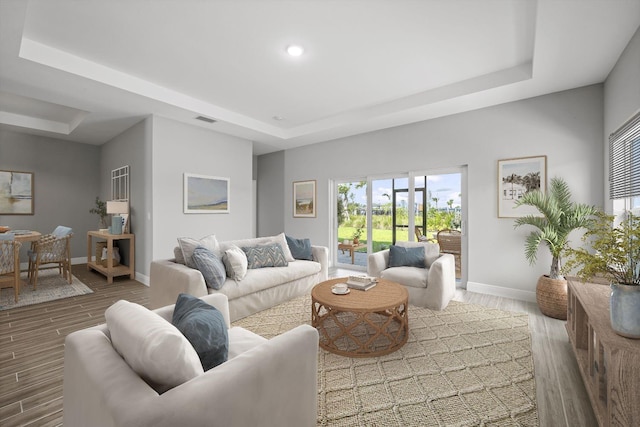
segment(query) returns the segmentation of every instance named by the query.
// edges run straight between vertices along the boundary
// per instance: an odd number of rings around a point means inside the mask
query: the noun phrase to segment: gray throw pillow
[[[310,239],[306,238],[302,239],[293,238],[293,237],[286,236],[286,240],[293,257],[294,258],[300,260],[313,260],[311,245]]]
[[[243,247],[242,249],[246,255],[249,269],[254,269],[268,267],[286,267],[288,264],[281,246],[277,244],[272,244],[270,245],[264,245],[249,247]]]
[[[222,260],[210,250],[204,247],[200,246],[193,251],[192,260],[197,268],[202,274],[208,287],[218,290],[224,285],[226,278],[226,272],[224,264]]]
[[[229,342],[227,328],[222,313],[214,307],[198,298],[188,294],[181,293],[177,300],[172,319],[173,325],[184,335],[194,348],[200,359],[204,372],[226,361],[228,357]]]
[[[389,267],[409,266],[412,267],[425,268],[425,254],[424,247],[409,248],[393,245],[390,246],[389,259]]]

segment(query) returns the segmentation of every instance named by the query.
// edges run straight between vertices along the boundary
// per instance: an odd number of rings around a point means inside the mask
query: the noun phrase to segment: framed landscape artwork
[[[184,175],[184,213],[229,213],[230,209],[229,197],[230,191],[230,179],[226,178],[186,173]]]
[[[546,156],[537,156],[533,157],[528,157],[498,160],[498,218],[515,218],[530,215],[540,216],[540,214],[536,208],[529,206],[525,206],[515,207],[516,202],[527,192],[535,190],[540,190],[546,193]]]
[[[34,174],[29,172],[9,171],[0,170],[0,215],[34,215]]]
[[[301,181],[293,182],[293,217],[306,218],[312,218],[316,217],[316,180],[310,180],[308,181]]]

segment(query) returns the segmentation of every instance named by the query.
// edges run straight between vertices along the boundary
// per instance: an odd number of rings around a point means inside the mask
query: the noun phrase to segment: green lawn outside
[[[373,237],[373,252],[388,248],[392,243],[392,230],[380,229],[372,229]],[[338,227],[338,239],[341,243],[344,239],[352,240],[356,229],[355,227]],[[399,230],[397,236],[397,240],[402,241],[408,240],[407,230]],[[367,242],[366,238],[361,238],[359,242],[366,244]],[[366,252],[366,247],[358,250],[360,252]]]

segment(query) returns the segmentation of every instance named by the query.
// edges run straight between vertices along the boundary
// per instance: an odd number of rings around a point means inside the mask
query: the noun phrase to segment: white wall
[[[152,167],[152,208],[149,213],[153,226],[153,250],[152,259],[168,258],[173,257],[173,248],[177,245],[176,237],[183,236],[198,238],[215,233],[219,240],[226,240],[252,237],[252,176],[253,168],[252,145],[250,141],[155,116],[153,120]],[[183,173],[191,173],[230,178],[230,214],[183,214]]]
[[[138,280],[148,284],[149,271],[152,253],[152,241],[151,224],[145,213],[149,210],[151,202],[151,165],[150,158],[152,133],[151,128],[152,121],[150,117],[137,123],[101,147],[101,200],[111,200],[111,174],[112,170],[128,165],[129,169],[130,199],[130,230],[135,236],[135,268]],[[127,244],[119,245],[123,260],[128,260],[129,249]]]
[[[608,175],[609,171],[608,158],[608,136],[640,110],[640,27],[634,35],[607,78],[604,87],[604,142],[605,160],[604,191],[607,211],[611,212],[612,204],[608,199],[609,195],[609,188]]]
[[[44,136],[33,135],[4,130],[0,130],[0,170],[34,172],[34,215],[0,215],[0,224],[16,229],[30,229],[49,234],[58,225],[73,227],[74,236],[71,240],[71,256],[75,262],[85,262],[87,249],[86,240],[86,231],[98,229],[99,217],[88,212],[95,206],[95,197],[100,195],[100,147],[61,140]],[[27,245],[23,245],[22,256],[25,261]]]
[[[277,152],[259,156],[257,160],[257,184],[258,188],[257,205],[257,236],[264,236],[276,235],[284,231],[285,219],[286,214],[292,215],[284,209],[284,197],[283,186],[285,181],[284,164],[284,151]]]
[[[297,237],[310,237],[314,244],[329,245],[329,209],[336,203],[328,200],[328,181],[333,178],[344,178],[468,165],[468,279],[470,284],[497,286],[514,296],[531,297],[538,277],[548,272],[550,261],[547,249],[541,250],[538,264],[530,268],[523,253],[525,229],[513,230],[513,219],[498,219],[497,214],[497,163],[499,159],[538,155],[548,155],[548,177],[561,176],[569,183],[576,201],[602,206],[603,158],[602,144],[603,124],[603,85],[595,85],[390,129],[383,130],[285,151],[284,211],[286,233]],[[317,179],[317,219],[291,218],[292,181]]]

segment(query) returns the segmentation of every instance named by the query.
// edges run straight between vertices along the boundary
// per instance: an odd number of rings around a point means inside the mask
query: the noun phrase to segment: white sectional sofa
[[[89,426],[118,427],[230,426],[242,427],[265,426],[315,426],[317,413],[317,370],[318,332],[309,325],[302,325],[269,340],[240,327],[230,327],[227,299],[223,294],[203,296],[203,300],[217,308],[222,313],[228,332],[228,360],[163,393],[159,393],[142,379],[119,352],[125,352],[126,348],[115,349],[115,333],[105,324],[72,333],[67,336],[65,342],[63,396],[64,403],[63,420],[65,427],[85,427]],[[174,304],[154,311],[169,324],[173,316]],[[152,319],[142,319],[138,316],[131,328],[146,328]],[[144,343],[140,340],[128,351],[136,354],[148,354],[140,348]],[[169,362],[151,357],[145,366]],[[154,345],[165,345],[176,340],[155,340]],[[172,348],[162,348],[162,354],[170,353]],[[158,332],[158,327],[153,322],[154,334]],[[176,371],[180,367],[172,364],[171,368]]]
[[[440,254],[439,245],[434,243],[402,242],[397,242],[397,246],[410,247],[424,246],[425,254],[424,267],[402,266],[389,267],[389,248],[369,255],[367,271],[369,276],[384,278],[404,285],[407,289],[409,296],[409,303],[418,306],[438,310],[444,309],[455,295],[456,288],[455,265],[454,255],[448,254]]]
[[[152,261],[150,271],[150,300],[151,308],[156,308],[175,303],[179,293],[186,293],[199,297],[209,294],[220,293],[226,295],[229,301],[229,310],[232,321],[242,318],[279,304],[293,298],[309,293],[313,286],[328,279],[328,248],[319,246],[311,246],[313,260],[291,260],[286,267],[272,267],[248,269],[245,277],[238,281],[228,276],[221,289],[217,290],[208,287],[201,272],[195,268],[176,262],[176,258]],[[219,242],[219,252],[223,254],[225,250],[234,246],[239,248],[259,245],[276,240],[286,242],[283,235],[276,236]]]

